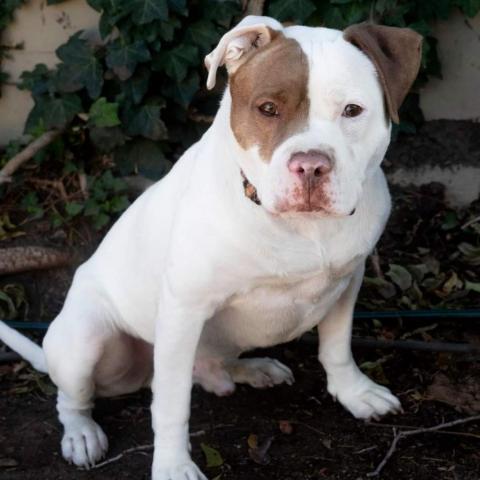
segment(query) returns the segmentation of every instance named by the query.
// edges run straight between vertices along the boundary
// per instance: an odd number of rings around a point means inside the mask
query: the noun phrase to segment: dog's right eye
[[[265,116],[270,117],[278,116],[278,109],[276,104],[272,102],[265,102],[258,107],[259,111]]]

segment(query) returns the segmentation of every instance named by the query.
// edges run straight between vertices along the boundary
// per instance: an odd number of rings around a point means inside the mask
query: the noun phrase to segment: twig
[[[374,471],[367,473],[367,477],[373,477],[378,476],[396,450],[398,442],[403,438],[419,434],[436,432],[439,430],[474,421],[480,420],[480,415],[470,417],[449,422],[445,422],[431,427],[425,427],[412,430],[397,432],[394,427],[394,437],[390,447],[383,459]]]
[[[145,451],[149,451],[153,449],[155,445],[151,444],[147,444],[149,445],[142,445],[135,447],[130,448],[125,450],[116,456],[99,463],[93,466],[92,469],[97,469],[102,468],[107,465],[115,462],[119,460],[125,456],[126,455],[131,453]]]
[[[366,422],[365,425],[371,427],[377,428],[381,428],[410,429],[414,429],[415,427],[411,425],[403,425],[384,423],[378,423]],[[480,439],[480,434],[476,434],[468,432],[450,431],[437,431],[436,433],[438,434],[451,435],[468,437],[478,439]]]
[[[45,147],[55,140],[62,132],[62,130],[52,130],[46,132],[36,139],[20,152],[11,158],[0,171],[0,184],[11,181],[11,175],[24,163],[33,157],[37,152]]]
[[[246,6],[245,15],[262,15],[264,6],[265,0],[249,0]]]
[[[369,452],[378,448],[378,446],[377,445],[373,445],[373,446],[365,448],[362,449],[357,451],[353,452],[353,454],[357,455]]]
[[[145,444],[147,445],[142,445],[135,447],[130,448],[125,450],[116,456],[99,463],[93,466],[92,469],[97,469],[102,468],[107,465],[116,462],[122,458],[126,455],[131,453],[142,452],[153,450],[154,446],[153,444]],[[205,430],[198,430],[200,431],[190,433],[190,437],[196,437],[201,436],[205,434]]]
[[[39,179],[35,178],[31,178],[26,180],[42,188],[47,189],[54,188],[59,191],[60,196],[64,202],[68,202],[68,196],[66,192],[65,187],[62,181],[60,180]]]
[[[78,174],[78,178],[81,192],[84,199],[85,200],[89,199],[88,183],[86,174],[83,172],[79,173]]]
[[[472,225],[478,222],[480,222],[480,215],[471,219],[461,226],[462,231],[463,230]]]

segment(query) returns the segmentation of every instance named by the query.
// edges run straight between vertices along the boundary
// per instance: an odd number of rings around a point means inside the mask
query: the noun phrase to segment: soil
[[[367,479],[366,474],[374,469],[384,456],[392,440],[392,424],[414,428],[431,426],[467,416],[451,407],[426,399],[426,389],[439,369],[458,382],[473,374],[478,379],[479,370],[471,359],[435,353],[391,352],[383,364],[383,378],[401,400],[406,413],[377,422],[366,423],[355,419],[326,393],[324,374],[316,358],[315,347],[299,341],[261,354],[269,354],[288,364],[294,371],[296,382],[292,387],[282,386],[267,390],[256,390],[241,385],[231,397],[219,398],[194,387],[191,423],[193,458],[211,479],[234,480],[313,480],[324,479],[352,480]],[[72,479],[148,479],[152,456],[151,451],[126,454],[120,459],[98,470],[82,471],[66,463],[59,454],[60,428],[55,414],[54,397],[43,393],[34,377],[24,372],[28,380],[19,380],[19,373],[10,366],[3,367],[0,385],[0,466],[8,459],[15,462],[14,467],[0,469],[2,480]],[[423,479],[446,479],[478,480],[480,476],[480,447],[479,422],[454,428],[455,432],[469,432],[472,436],[450,433],[422,434],[400,441],[396,452],[387,464],[380,478],[400,480]],[[110,438],[110,459],[128,448],[152,443],[149,408],[150,394],[146,391],[134,395],[98,401],[95,416]],[[257,436],[259,445],[271,439],[272,443],[262,464],[256,463],[248,453],[253,434]],[[208,469],[200,446],[203,442],[220,453],[224,464]],[[384,358],[382,352],[356,350],[355,354],[360,363]]]
[[[405,168],[416,168],[420,166],[439,166],[443,168],[458,166],[471,166],[478,167],[480,159],[480,123],[467,121],[437,120],[426,122],[418,128],[417,134],[407,135],[401,135],[396,141],[392,142],[383,165],[385,171],[388,172],[401,166]]]
[[[355,357],[366,373],[387,386],[401,399],[405,412],[400,415],[366,423],[355,419],[330,397],[326,390],[324,373],[316,358],[315,345],[306,341],[296,341],[255,355],[276,357],[293,369],[297,381],[292,387],[282,386],[260,391],[240,385],[231,397],[219,398],[194,387],[190,428],[193,458],[211,480],[364,480],[385,456],[393,437],[393,427],[412,429],[430,426],[480,413],[480,376],[479,355],[466,355],[431,352],[355,349]],[[0,365],[0,476],[1,480],[150,479],[151,450],[132,452],[98,470],[82,471],[64,462],[59,451],[61,432],[56,416],[54,389],[46,377],[38,374],[23,363]],[[415,435],[400,441],[395,452],[386,465],[379,478],[397,480],[480,480],[480,420],[443,432]],[[94,415],[110,439],[109,459],[133,447],[152,444],[152,435],[149,408],[151,400],[148,390],[134,395],[98,400]],[[428,321],[391,319],[382,321],[364,321],[356,323],[354,335],[388,339],[408,338],[427,341],[470,342],[480,346],[480,323],[475,319],[450,321],[434,319]],[[427,162],[439,150],[447,163],[448,152],[458,152],[457,138],[468,138],[471,146],[465,157],[478,156],[478,138],[469,135],[478,125],[455,122],[450,131],[443,123],[425,126],[418,136],[402,137],[390,150],[388,161],[404,161]],[[48,320],[59,310],[74,270],[70,268],[1,278],[0,286],[11,281],[26,286],[29,308],[26,318]],[[76,227],[75,240],[38,222],[24,228],[28,235],[2,243],[2,246],[38,243],[42,245],[67,246],[75,250],[77,263],[90,254],[98,239],[81,226]],[[396,211],[379,248],[381,267],[387,268],[391,258],[399,264],[401,251],[411,247],[405,240],[405,225],[415,224],[416,237],[429,238],[414,220]],[[433,246],[450,269],[467,269],[455,260],[449,260],[448,243],[455,238],[456,229],[449,237],[436,237]],[[458,397],[440,398],[430,388],[440,372],[459,391]],[[437,228],[443,217],[427,205],[425,199],[432,197],[430,189],[418,202],[415,208],[426,219],[438,217]],[[201,444],[215,449],[220,455],[219,466],[209,468]],[[258,442],[259,449],[272,441],[265,456],[248,451]],[[470,266],[471,280],[476,278],[476,268]],[[479,303],[470,295],[469,306]],[[467,395],[463,389],[474,385]],[[405,211],[412,208],[406,203]]]

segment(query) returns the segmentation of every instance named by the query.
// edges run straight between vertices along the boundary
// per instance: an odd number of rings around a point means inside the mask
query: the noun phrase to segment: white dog
[[[49,329],[41,349],[2,323],[0,337],[41,370],[47,371],[58,388],[57,410],[65,431],[61,444],[64,458],[86,469],[106,455],[107,437],[90,415],[95,397],[128,393],[151,385],[153,392],[152,412],[155,446],[152,473],[153,480],[193,480],[206,479],[190,458],[188,427],[192,381],[221,396],[232,393],[237,382],[260,388],[294,381],[290,368],[271,358],[239,359],[241,352],[286,342],[319,325],[319,358],[328,376],[328,390],[357,418],[374,418],[401,409],[397,398],[362,374],[353,360],[350,347],[353,308],[362,279],[365,259],[381,235],[390,210],[389,192],[380,165],[389,143],[391,120],[398,121],[398,109],[419,69],[421,37],[411,30],[362,24],[350,27],[344,32],[323,28],[287,27],[268,17],[248,17],[224,36],[206,60],[209,88],[214,87],[217,68],[225,63],[230,79],[214,123],[200,141],[187,150],[168,175],[139,198],[114,225],[93,256],[78,269],[62,310]]]

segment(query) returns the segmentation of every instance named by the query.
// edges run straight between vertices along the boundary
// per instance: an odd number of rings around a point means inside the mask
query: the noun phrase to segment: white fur
[[[364,55],[343,40],[339,31],[290,26],[284,32],[299,41],[309,59],[311,107],[308,130],[286,140],[274,153],[270,164],[259,159],[256,147],[246,152],[236,142],[230,127],[230,94],[227,90],[213,125],[200,141],[187,151],[165,178],[147,191],[124,213],[105,238],[94,255],[78,269],[62,310],[49,329],[43,344],[49,374],[59,388],[58,409],[65,431],[61,449],[66,459],[87,468],[104,455],[107,445],[106,437],[90,415],[95,394],[112,395],[132,391],[151,383],[154,395],[152,410],[155,445],[152,480],[196,480],[205,478],[189,457],[188,421],[192,372],[195,381],[221,396],[232,392],[236,381],[259,387],[294,381],[289,368],[272,359],[238,360],[240,352],[291,340],[319,324],[320,340],[319,358],[327,371],[328,389],[355,417],[368,418],[399,410],[400,404],[392,394],[363,375],[353,361],[350,349],[352,311],[361,281],[364,261],[382,233],[390,208],[388,189],[379,165],[389,141],[389,124],[385,119],[381,90],[372,65]],[[288,194],[290,182],[285,164],[292,153],[320,146],[333,150],[336,159],[329,188],[336,208],[328,215],[316,213],[273,214],[278,195]],[[264,205],[258,206],[245,197],[240,174],[241,167],[256,187]],[[359,102],[366,108],[363,115],[350,121],[340,116],[345,102]],[[357,208],[354,216],[345,216],[353,208]],[[153,381],[151,359],[154,350]],[[0,334],[7,341],[5,329]]]

